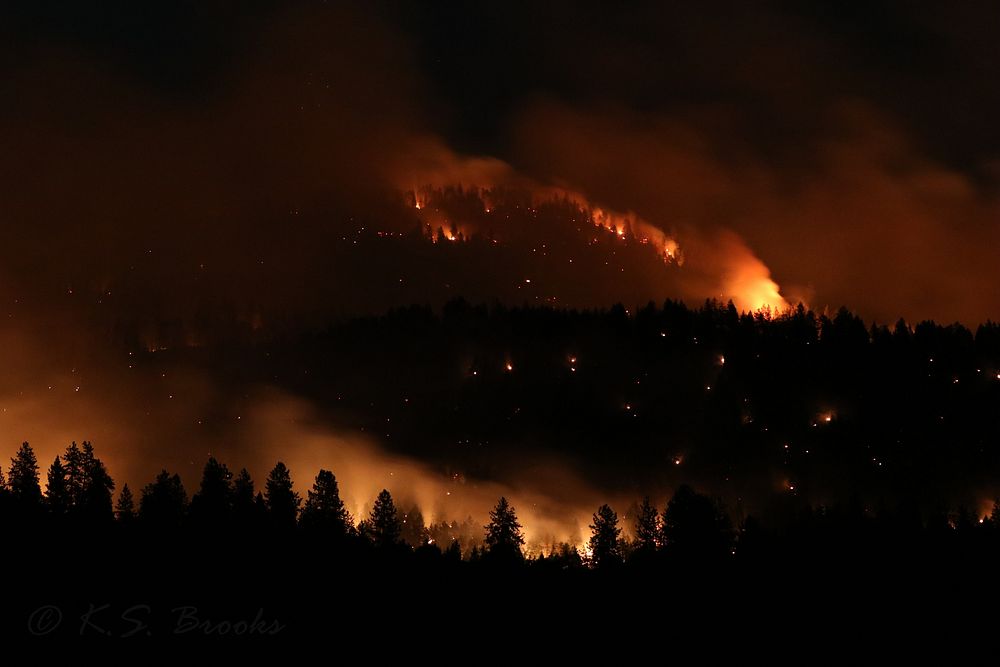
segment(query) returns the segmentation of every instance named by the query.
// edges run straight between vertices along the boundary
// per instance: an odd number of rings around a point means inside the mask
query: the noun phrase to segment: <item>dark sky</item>
[[[528,300],[525,280],[558,238],[565,260],[590,238],[590,229],[568,241],[558,222],[540,218],[533,237],[509,238],[486,260],[459,244],[449,253],[358,241],[359,229],[405,231],[418,221],[411,206],[403,215],[400,191],[425,185],[506,186],[544,195],[556,191],[633,218],[675,240],[687,261],[666,268],[652,252],[643,263],[591,248],[586,260],[534,274],[531,297],[589,306],[679,297],[695,302],[715,296],[753,305],[770,290],[819,310],[847,305],[871,321],[1000,319],[1000,198],[1000,94],[996,35],[1000,33],[1000,11],[994,3],[852,2],[403,3],[34,1],[0,6],[0,242],[0,363],[0,422],[13,438],[38,440],[43,461],[75,437],[107,442],[112,465],[136,459],[135,451],[162,453],[165,439],[197,443],[196,461],[208,446],[195,426],[209,409],[239,417],[254,410],[201,375],[176,372],[136,380],[122,340],[197,342],[205,331],[225,339],[215,322],[311,327],[329,317],[464,294],[478,300]]]

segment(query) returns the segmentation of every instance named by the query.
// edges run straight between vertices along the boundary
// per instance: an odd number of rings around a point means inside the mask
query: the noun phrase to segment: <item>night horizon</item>
[[[128,580],[170,608],[192,604],[261,634],[311,635],[322,625],[293,597],[280,598],[264,620],[252,598],[222,603],[198,565],[238,557],[237,542],[264,539],[269,559],[303,558],[297,585],[317,581],[324,557],[369,576],[420,573],[462,586],[541,587],[572,599],[692,568],[729,581],[813,566],[903,572],[924,562],[986,563],[1000,551],[1000,267],[1000,76],[995,40],[1000,12],[979,4],[714,2],[699,7],[666,3],[427,6],[404,2],[156,2],[145,3],[14,2],[0,9],[2,96],[0,119],[0,525],[40,550],[64,536],[101,535],[93,561],[116,600],[128,598],[125,578],[106,563],[111,549],[200,554],[174,575],[185,601],[132,563]],[[64,595],[20,596],[9,617],[36,636],[44,604],[78,618],[97,590],[82,584]],[[157,634],[188,619],[162,616]],[[58,560],[38,552],[38,574]],[[80,628],[56,625],[50,631],[67,638]],[[416,594],[413,581],[385,595]]]

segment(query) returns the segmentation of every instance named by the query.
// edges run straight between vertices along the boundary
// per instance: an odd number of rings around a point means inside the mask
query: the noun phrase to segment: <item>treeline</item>
[[[387,446],[461,474],[517,481],[517,461],[541,455],[570,458],[585,476],[607,489],[630,488],[639,497],[686,483],[725,498],[730,507],[766,505],[770,496],[793,490],[815,503],[842,504],[856,496],[869,506],[915,501],[925,513],[960,504],[979,506],[996,495],[1000,470],[1000,326],[989,321],[972,330],[960,324],[867,323],[844,308],[834,313],[814,312],[801,305],[785,313],[742,313],[731,303],[709,302],[695,309],[673,300],[632,310],[622,306],[590,311],[526,306],[476,305],[459,299],[440,310],[419,306],[394,310],[382,316],[347,321],[319,334],[241,352],[221,350],[216,359],[229,355],[234,372],[279,383],[325,407],[342,424],[371,434]]]
[[[913,560],[914,555],[974,553],[985,556],[1000,554],[1000,504],[994,503],[991,514],[981,517],[968,507],[923,517],[912,505],[873,510],[855,502],[832,507],[810,506],[794,495],[760,519],[750,515],[735,522],[720,501],[681,484],[661,511],[646,497],[630,511],[627,538],[617,511],[605,503],[595,510],[585,545],[555,544],[546,552],[526,554],[523,528],[514,508],[505,497],[499,498],[486,524],[442,522],[426,526],[417,507],[403,514],[386,488],[379,493],[368,516],[356,521],[344,506],[334,472],[320,469],[304,497],[296,490],[288,467],[278,461],[258,491],[246,468],[234,474],[213,456],[206,462],[198,489],[190,498],[178,475],[163,471],[136,496],[125,484],[112,504],[115,484],[89,442],[73,443],[48,468],[44,492],[35,455],[29,443],[22,443],[4,477],[0,472],[0,519],[7,535],[32,534],[59,541],[61,535],[91,534],[115,540],[164,541],[197,545],[259,539],[326,549],[343,558],[373,555],[389,560],[458,565],[462,562],[563,570],[638,568],[674,563],[722,567],[832,558],[866,562],[884,556]],[[474,525],[479,539],[467,539]]]

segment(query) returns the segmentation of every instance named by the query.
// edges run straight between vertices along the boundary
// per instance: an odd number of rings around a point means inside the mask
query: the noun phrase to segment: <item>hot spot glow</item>
[[[731,232],[724,232],[719,235],[717,245],[710,251],[718,253],[722,266],[721,295],[723,299],[731,298],[740,310],[755,312],[769,309],[772,313],[789,309],[791,304],[781,295],[779,286],[771,277],[770,270],[743,242],[737,235]]]

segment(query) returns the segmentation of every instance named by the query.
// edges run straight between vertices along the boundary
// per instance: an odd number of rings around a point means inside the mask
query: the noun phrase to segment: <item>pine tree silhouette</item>
[[[123,524],[131,524],[135,519],[135,507],[133,495],[126,482],[121,489],[115,508],[115,514],[118,520]]]
[[[637,548],[641,551],[648,553],[656,550],[661,531],[658,512],[648,496],[643,499],[638,511],[636,518],[635,535]]]
[[[63,458],[65,471],[67,491],[71,508],[75,509],[83,503],[86,484],[86,478],[84,456],[77,443],[74,441],[68,446]]]
[[[24,442],[11,462],[7,483],[11,497],[17,509],[23,512],[32,512],[40,506],[41,500],[41,493],[37,460],[35,455],[28,442]]]
[[[592,534],[589,540],[589,546],[591,550],[591,557],[595,567],[606,567],[618,564],[621,560],[621,551],[619,541],[619,537],[621,530],[618,526],[618,518],[616,513],[608,504],[603,504],[593,516],[593,522],[590,526]]]
[[[269,512],[273,525],[282,529],[290,529],[295,527],[299,508],[301,500],[297,492],[293,491],[293,483],[288,469],[282,462],[278,462],[270,473],[266,481],[265,496]]]
[[[255,495],[254,484],[250,475],[246,468],[242,468],[233,483],[233,500],[234,510],[239,511],[243,511],[247,510],[253,506]]]
[[[491,556],[501,559],[515,559],[519,560],[523,558],[521,548],[524,542],[521,524],[518,522],[514,508],[510,505],[505,497],[501,497],[495,507],[490,513],[490,522],[486,527],[485,544]]]
[[[83,488],[82,501],[78,508],[80,512],[87,520],[107,522],[113,520],[112,501],[112,496],[115,484],[102,462],[95,454],[92,444],[88,441],[84,441],[82,449]]]
[[[71,506],[71,500],[67,484],[66,470],[57,454],[47,473],[47,486],[45,496],[45,503],[50,514],[59,517],[67,515]]]
[[[184,518],[187,507],[187,496],[179,475],[162,470],[157,476],[154,482],[144,487],[139,504],[139,518],[142,523],[161,529],[174,529],[180,527]]]
[[[228,520],[232,511],[233,496],[232,475],[225,464],[210,456],[203,469],[203,474],[199,491],[192,498],[190,509],[190,516],[193,524],[202,529],[223,529],[228,527]]]
[[[333,538],[341,538],[347,536],[353,529],[353,522],[351,517],[339,495],[338,484],[334,474],[330,471],[321,469],[317,475],[312,489],[308,491],[306,500],[300,518],[300,523],[305,529],[321,535]]]
[[[377,547],[385,548],[397,545],[401,541],[402,526],[392,497],[388,490],[383,489],[376,499],[367,522],[366,523],[367,535]]]
[[[256,530],[267,521],[268,515],[266,503],[262,497],[255,493],[254,483],[248,471],[244,467],[234,479],[233,484],[232,504],[234,525],[238,531],[246,534]]]

